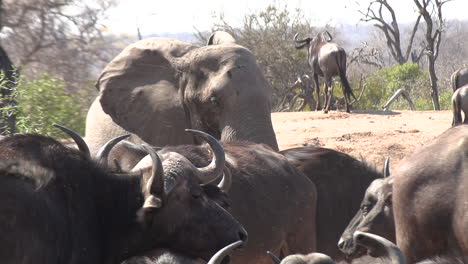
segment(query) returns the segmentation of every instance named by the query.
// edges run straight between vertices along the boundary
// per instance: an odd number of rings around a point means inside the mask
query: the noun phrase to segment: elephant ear
[[[180,143],[180,137],[187,137],[184,132],[185,126],[185,115],[179,94],[180,69],[184,66],[184,56],[196,47],[187,43],[167,38],[149,38],[137,42],[127,47],[105,67],[98,80],[96,86],[100,91],[100,103],[104,112],[110,116],[114,122],[126,130],[136,134],[146,142],[153,145]]]
[[[212,45],[231,44],[236,44],[236,40],[234,38],[230,33],[223,31],[214,31],[216,32],[212,33],[207,42],[207,46]]]

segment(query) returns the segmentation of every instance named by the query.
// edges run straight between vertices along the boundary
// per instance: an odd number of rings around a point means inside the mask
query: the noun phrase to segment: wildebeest
[[[449,129],[402,160],[396,170],[392,171],[393,183],[393,209],[396,232],[397,245],[401,248],[410,263],[438,255],[468,255],[468,125],[460,125]]]
[[[247,142],[222,142],[226,153],[226,166],[232,175],[232,183],[229,192],[230,207],[229,212],[244,225],[249,234],[249,242],[242,248],[232,254],[232,262],[240,264],[250,263],[263,264],[270,263],[270,258],[263,253],[269,250],[278,255],[287,255],[300,252],[310,252],[315,250],[316,244],[316,224],[315,220],[316,194],[315,185],[306,177],[289,164],[285,157],[263,144],[258,144]],[[162,155],[167,152],[177,152],[188,158],[195,165],[201,167],[207,165],[212,155],[208,148],[204,145],[199,146],[193,145],[183,145],[163,147],[158,153]],[[111,157],[116,157],[111,153]]]
[[[201,264],[206,263],[198,259],[185,255],[166,249],[161,249],[150,252],[152,253],[151,257],[136,257],[126,260],[121,264]],[[230,262],[226,257],[230,255],[234,249],[242,245],[243,241],[238,241],[228,245],[220,250],[209,260],[207,264],[217,264]]]
[[[467,124],[468,124],[468,84],[467,84],[455,90],[455,91],[452,96],[451,101],[452,99],[453,113],[453,119],[452,126],[455,126],[462,123]],[[463,111],[464,115],[464,120],[462,120],[462,116],[461,112]]]
[[[393,218],[392,201],[392,184],[393,178],[387,176],[389,175],[388,164],[388,158],[385,165],[386,177],[382,179],[377,179],[372,182],[368,188],[362,201],[359,209],[344,231],[338,243],[338,248],[347,255],[348,259],[352,259],[360,257],[365,254],[364,248],[358,247],[354,238],[353,235],[356,231],[372,233],[386,238],[392,241],[395,241],[395,231]]]
[[[463,67],[455,71],[451,76],[451,80],[452,88],[454,92],[459,88],[467,84],[468,84],[468,67]]]
[[[293,37],[296,44],[295,48],[300,49],[307,46],[308,56],[308,62],[311,68],[317,95],[317,105],[316,110],[320,110],[320,95],[319,76],[323,76],[325,80],[325,88],[324,95],[325,93],[324,112],[326,113],[330,110],[331,98],[333,95],[333,89],[332,80],[333,76],[339,76],[341,81],[346,110],[346,112],[350,113],[350,102],[351,96],[356,99],[346,76],[346,51],[335,43],[329,43],[332,39],[330,34],[327,31],[322,33],[318,33],[315,38],[307,38],[302,40],[298,40],[298,33]],[[327,34],[328,40],[324,39]]]
[[[4,263],[117,263],[127,258],[157,247],[169,247],[189,255],[207,260],[222,247],[239,239],[245,240],[247,235],[243,227],[211,198],[200,184],[213,180],[222,174],[224,156],[221,146],[215,141],[207,139],[215,156],[208,167],[197,168],[180,154],[167,152],[159,156],[148,147],[153,164],[129,174],[115,174],[93,161],[83,152],[66,147],[54,139],[38,135],[17,135],[7,137],[0,141],[0,234],[0,257]],[[210,196],[220,190],[215,186],[210,186]]]
[[[365,163],[358,160],[346,154],[330,149],[318,147],[301,147],[280,151],[294,167],[306,175],[316,186],[318,195],[317,206],[317,251],[328,255],[337,260],[341,260],[344,256],[338,249],[336,245],[343,231],[359,208],[366,189],[373,180],[383,177],[382,172],[379,172]]]

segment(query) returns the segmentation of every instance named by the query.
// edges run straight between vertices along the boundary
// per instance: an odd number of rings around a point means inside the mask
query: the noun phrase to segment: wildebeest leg
[[[313,74],[314,82],[316,90],[317,98],[316,111],[321,110],[320,95],[320,88],[319,83],[318,76],[317,74]]]
[[[328,113],[328,112],[330,109],[331,100],[333,95],[333,90],[332,81],[331,77],[325,77],[325,83],[324,87],[325,93],[325,100],[324,113]]]

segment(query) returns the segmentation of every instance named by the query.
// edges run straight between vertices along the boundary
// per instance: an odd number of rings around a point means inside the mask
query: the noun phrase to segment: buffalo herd
[[[0,260],[7,264],[79,264],[83,263],[122,264],[246,264],[418,263],[423,264],[468,263],[468,126],[455,119],[451,128],[403,159],[390,172],[388,158],[382,170],[339,151],[311,146],[288,149],[279,151],[270,116],[271,103],[269,97],[271,90],[250,51],[241,46],[227,32],[215,32],[203,48],[164,38],[146,39],[127,48],[108,65],[99,78],[97,86],[100,92],[88,114],[85,139],[63,126],[55,125],[75,141],[66,145],[50,137],[34,134],[16,134],[0,138]],[[325,40],[322,34],[313,39],[295,40],[302,47],[320,38],[321,45],[335,51],[336,72],[322,72],[326,79],[338,74],[342,79],[347,104],[353,94],[346,80],[345,53]],[[320,59],[309,54],[311,66],[321,69]],[[461,70],[452,82],[456,84],[464,81]]]

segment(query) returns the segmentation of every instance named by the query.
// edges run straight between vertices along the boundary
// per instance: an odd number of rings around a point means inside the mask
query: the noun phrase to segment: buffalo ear
[[[152,145],[160,145],[157,136],[162,134],[175,135],[169,141],[180,140],[180,136],[185,137],[186,142],[190,142],[190,137],[182,131],[186,127],[185,114],[179,92],[182,71],[191,60],[189,53],[197,47],[187,43],[167,38],[147,38],[128,46],[107,65],[102,72],[96,84],[100,92],[99,101],[103,111],[110,116],[115,123],[124,129],[137,135],[146,142]],[[179,134],[173,132],[180,129]],[[166,128],[165,124],[172,124]]]

